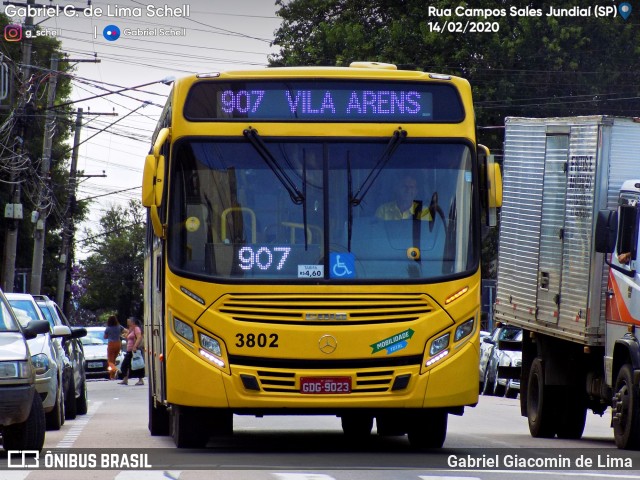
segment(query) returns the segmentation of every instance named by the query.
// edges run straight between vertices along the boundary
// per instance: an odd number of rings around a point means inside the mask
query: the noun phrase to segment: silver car
[[[11,308],[0,291],[0,428],[2,432],[2,441],[4,450],[38,450],[42,449],[45,437],[45,415],[40,396],[35,391],[35,369],[31,360],[31,356],[25,339],[33,338],[40,334],[48,332],[49,326],[47,322],[29,322],[28,326],[22,327],[14,316]]]
[[[88,402],[86,381],[84,349],[81,340],[87,333],[83,327],[72,327],[64,314],[57,304],[44,295],[33,295],[36,302],[51,327],[62,325],[71,328],[71,337],[62,339],[62,346],[65,357],[70,360],[71,368],[65,367],[63,377],[63,389],[65,400],[65,419],[74,419],[76,414],[85,415],[88,409]]]
[[[59,430],[65,419],[65,412],[63,382],[63,372],[65,368],[71,368],[71,363],[65,355],[59,339],[64,337],[71,338],[71,329],[66,326],[53,326],[48,333],[44,333],[28,340],[28,345],[32,362],[36,370],[36,390],[41,397],[45,413],[47,429]],[[46,321],[40,309],[31,294],[13,293],[6,293],[5,295],[23,328],[31,321]]]

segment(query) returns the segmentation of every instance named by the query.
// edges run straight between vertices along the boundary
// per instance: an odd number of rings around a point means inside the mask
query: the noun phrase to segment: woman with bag
[[[108,342],[107,354],[108,362],[108,368],[110,379],[111,380],[115,379],[116,367],[116,359],[121,349],[121,339],[120,337],[123,333],[125,329],[120,325],[115,315],[109,315],[107,323],[107,327],[105,328],[104,337]]]
[[[142,342],[143,340],[142,331],[136,319],[129,317],[127,323],[128,328],[126,332],[127,346],[127,351],[124,357],[121,367],[121,371],[124,376],[123,380],[119,384],[128,385],[128,380],[130,376],[140,379],[135,385],[144,385],[143,376],[144,378],[144,360],[142,354]]]

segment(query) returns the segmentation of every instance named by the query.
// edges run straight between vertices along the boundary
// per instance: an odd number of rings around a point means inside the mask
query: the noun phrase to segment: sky
[[[87,229],[99,233],[98,219],[112,206],[140,198],[143,164],[150,147],[150,138],[171,87],[159,82],[168,77],[178,77],[199,73],[266,67],[268,54],[277,52],[270,43],[280,22],[274,0],[163,0],[152,3],[134,0],[91,0],[89,8],[87,0],[36,0],[36,4],[59,8],[41,9],[34,16],[34,23],[62,42],[62,49],[73,59],[99,59],[100,63],[76,63],[71,99],[86,112],[101,113],[114,113],[118,116],[88,115],[84,117],[79,153],[78,168],[87,175],[107,175],[79,179],[77,199],[96,197],[90,207],[90,219],[76,229],[76,255],[80,260],[89,253],[83,240]],[[24,22],[25,11],[16,6],[0,5],[0,10],[10,16],[16,24]],[[158,82],[136,90],[90,99],[109,90],[133,87]]]

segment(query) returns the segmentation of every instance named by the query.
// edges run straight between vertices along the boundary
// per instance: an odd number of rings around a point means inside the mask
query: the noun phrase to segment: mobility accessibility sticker
[[[370,345],[372,348],[372,355],[386,349],[387,356],[388,355],[408,347],[408,340],[410,340],[415,332],[411,328]]]

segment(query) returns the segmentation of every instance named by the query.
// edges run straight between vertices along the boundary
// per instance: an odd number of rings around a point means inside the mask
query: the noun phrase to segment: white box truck
[[[499,242],[498,273],[495,312],[495,320],[523,328],[522,369],[502,368],[500,375],[513,378],[521,375],[521,414],[527,417],[531,434],[535,437],[581,438],[588,409],[601,416],[611,406],[615,442],[620,449],[640,449],[640,344],[636,331],[640,323],[640,276],[638,272],[640,185],[640,119],[601,116],[562,118],[507,118],[505,123],[504,184]]]

